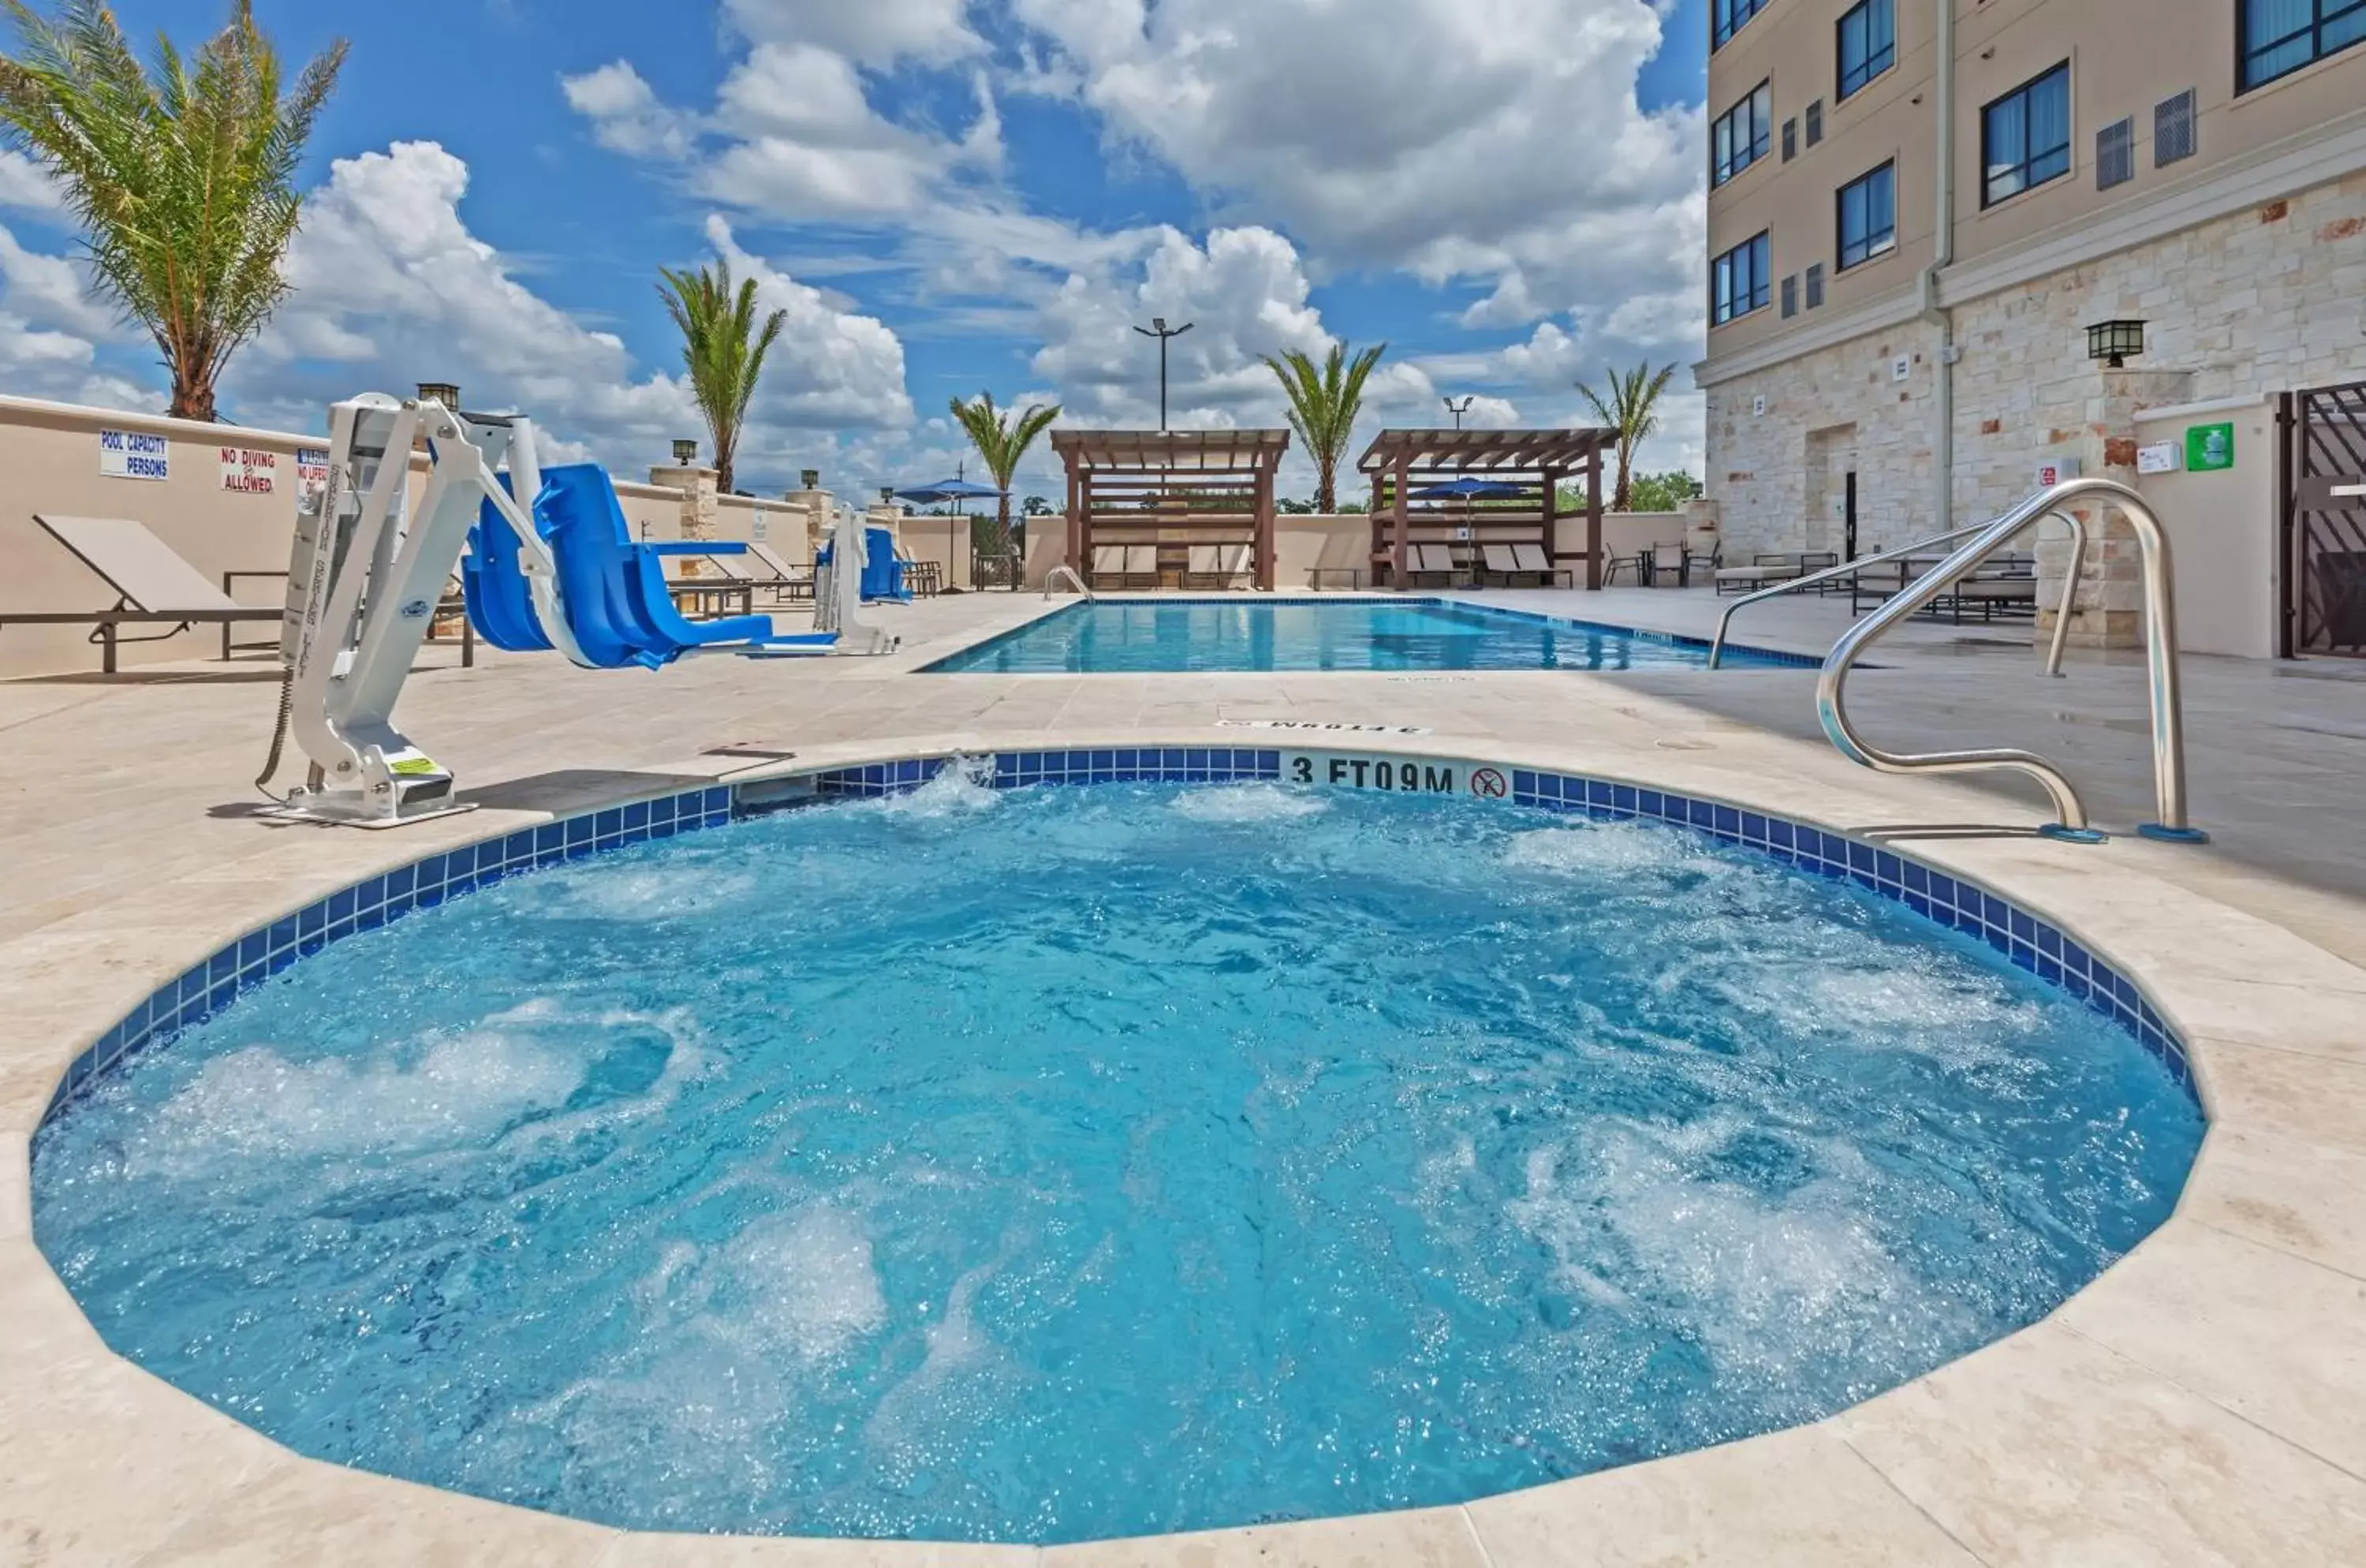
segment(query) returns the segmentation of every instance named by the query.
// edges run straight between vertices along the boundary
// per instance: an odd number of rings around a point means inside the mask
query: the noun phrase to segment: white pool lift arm
[[[308,778],[270,816],[381,827],[469,808],[453,799],[453,776],[394,727],[393,710],[483,504],[489,502],[516,536],[537,619],[551,646],[585,663],[567,625],[554,558],[527,513],[541,482],[530,421],[456,413],[433,400],[403,401],[380,394],[367,394],[332,406],[327,483],[299,508],[281,648],[287,672],[281,720],[312,763]],[[434,457],[413,519],[408,505],[411,451],[422,436]],[[495,467],[506,456],[521,504],[500,485]]]

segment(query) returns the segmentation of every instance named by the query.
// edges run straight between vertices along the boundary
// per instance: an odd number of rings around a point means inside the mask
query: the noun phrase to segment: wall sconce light
[[[2112,320],[2087,326],[2089,358],[2102,361],[2111,368],[2124,368],[2125,358],[2141,355],[2145,348],[2144,336],[2145,321],[2134,320]]]
[[[433,400],[442,405],[448,412],[458,412],[460,396],[458,387],[449,383],[423,382],[416,385],[416,399],[422,402]]]
[[[670,445],[676,467],[690,467],[696,461],[698,444],[694,439],[677,439]]]

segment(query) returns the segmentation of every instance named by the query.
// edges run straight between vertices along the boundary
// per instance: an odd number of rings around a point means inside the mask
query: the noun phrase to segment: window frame
[[[1767,308],[1772,297],[1771,230],[1762,230],[1713,258],[1711,265],[1709,311],[1711,327],[1721,326]],[[1732,285],[1735,259],[1749,251],[1754,272],[1746,293],[1737,293]],[[1720,269],[1724,269],[1724,293],[1728,302],[1738,297],[1747,301],[1720,314]]]
[[[1897,66],[1897,52],[1895,0],[1860,0],[1835,21],[1835,105],[1844,102]],[[1846,51],[1846,28],[1853,17],[1865,17],[1869,39],[1870,18],[1876,7],[1886,11],[1889,18],[1889,38],[1878,69],[1870,68],[1875,55],[1868,48],[1854,87],[1849,85],[1849,68]]]
[[[1709,0],[1710,50],[1712,53],[1723,47],[1751,21],[1768,8],[1774,0]],[[1738,10],[1744,13],[1736,20],[1734,15]]]
[[[2067,59],[1983,104],[1979,111],[1981,209],[1986,210],[2071,175],[2076,170],[2076,107],[2070,63]],[[2057,77],[2061,77],[2064,104],[2064,140],[2058,148],[2046,148],[2044,157],[2059,151],[2063,160],[2061,169],[2038,179],[2029,178],[2029,172],[2041,155],[2030,146],[2029,110],[2034,91]],[[2020,161],[2014,167],[2022,181],[2013,189],[1998,196],[1994,190],[1997,165],[1990,151],[1992,116],[2002,107],[2018,99],[2022,146]]]
[[[1896,157],[1891,157],[1835,189],[1835,274],[1842,274],[1894,254],[1898,251],[1897,228]],[[1887,175],[1888,220],[1886,234],[1878,245],[1874,244],[1869,222],[1864,241],[1852,260],[1846,223],[1846,206],[1849,194],[1862,187],[1868,187],[1875,179]]]
[[[1773,122],[1770,76],[1755,86],[1710,124],[1710,188],[1718,189],[1771,155]],[[1747,160],[1733,163],[1730,145],[1726,167],[1720,173],[1718,151],[1718,133],[1746,109],[1750,111],[1755,133]],[[1763,116],[1756,111],[1763,96]]]
[[[2309,23],[2257,50],[2248,45],[2248,17],[2257,0],[2238,0],[2234,6],[2236,93],[2237,96],[2267,87],[2313,65],[2366,43],[2366,0],[2309,0],[2311,14]],[[2267,75],[2253,76],[2254,60],[2305,37],[2311,46],[2306,57]],[[2358,17],[2361,26],[2360,35],[2326,49],[2322,39],[2328,16],[2337,22]]]

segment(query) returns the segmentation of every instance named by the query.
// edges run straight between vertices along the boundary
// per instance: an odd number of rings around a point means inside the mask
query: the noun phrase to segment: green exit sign
[[[2231,422],[2190,427],[2185,432],[2185,467],[2188,471],[2200,472],[2231,469],[2236,464],[2235,428]]]

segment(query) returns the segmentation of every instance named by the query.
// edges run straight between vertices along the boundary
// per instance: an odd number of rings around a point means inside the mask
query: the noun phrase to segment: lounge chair
[[[1500,580],[1504,586],[1512,586],[1514,578],[1534,579],[1537,586],[1548,586],[1551,573],[1549,563],[1538,565],[1524,564],[1513,545],[1489,544],[1482,547],[1484,575]]]
[[[1122,588],[1124,581],[1128,546],[1100,545],[1092,548],[1089,572],[1092,586],[1097,589]]]
[[[1160,587],[1159,546],[1149,544],[1125,547],[1124,581],[1127,586],[1155,589]]]
[[[1521,570],[1536,572],[1543,585],[1549,586],[1557,577],[1564,587],[1573,587],[1573,573],[1569,570],[1556,567],[1547,555],[1542,545],[1523,543],[1513,546],[1515,558]]]
[[[1797,578],[1804,573],[1797,554],[1756,554],[1751,565],[1721,568],[1715,574],[1715,588],[1719,595],[1750,592]]]
[[[226,592],[232,580],[248,576],[285,576],[276,570],[225,573],[223,588],[217,588],[140,523],[128,520],[36,514],[34,520],[118,595],[116,606],[97,611],[0,612],[0,626],[9,623],[90,626],[90,641],[101,648],[103,673],[117,673],[119,643],[160,641],[201,624],[220,626],[225,660],[234,649],[276,646],[274,642],[232,645],[230,626],[245,622],[282,623],[284,607],[263,608],[237,604]],[[168,629],[152,636],[123,637],[119,629],[126,625],[163,626]]]
[[[1417,579],[1436,579],[1435,586],[1452,587],[1459,574],[1450,546],[1443,544],[1415,544],[1407,546],[1406,587],[1418,586]]]
[[[772,582],[783,599],[811,599],[814,593],[815,575],[810,567],[801,569],[786,561],[764,541],[751,541],[748,547],[748,555],[772,574]]]
[[[1239,544],[1189,546],[1185,581],[1186,587],[1212,587],[1230,590],[1250,572],[1251,546]]]

